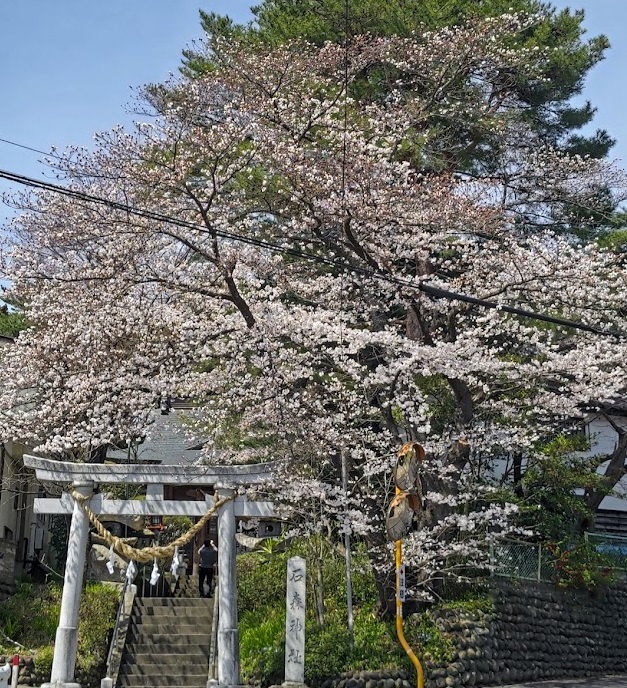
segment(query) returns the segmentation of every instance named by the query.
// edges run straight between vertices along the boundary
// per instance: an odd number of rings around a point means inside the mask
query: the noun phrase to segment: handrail
[[[114,651],[117,646],[119,635],[120,626],[124,618],[126,602],[125,597],[131,582],[126,576],[121,590],[119,603],[110,644],[106,662],[106,677],[110,678],[112,660]]]
[[[210,640],[208,682],[217,682],[217,637],[219,617],[219,592],[218,585],[215,585],[214,590],[214,600],[212,620],[211,636]]]

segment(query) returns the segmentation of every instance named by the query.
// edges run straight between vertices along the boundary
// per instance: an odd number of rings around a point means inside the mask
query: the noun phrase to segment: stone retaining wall
[[[415,681],[411,684],[405,671],[399,670],[383,670],[375,672],[369,671],[345,672],[338,677],[324,681],[319,688],[415,688]]]
[[[34,656],[25,655],[19,654],[18,688],[30,688],[42,685],[42,683],[49,681],[49,670],[44,673],[37,669]],[[83,688],[100,688],[100,677],[103,672],[103,667],[95,667],[91,672],[77,672],[77,680]],[[12,663],[13,655],[0,655],[0,666],[2,666],[7,662]]]
[[[452,643],[454,650],[450,660],[442,664],[427,662],[425,666],[426,688],[465,688],[469,686],[492,686],[502,684],[627,673],[627,579],[610,588],[593,594],[586,591],[563,591],[549,585],[528,583],[517,585],[507,581],[496,582],[494,593],[494,612],[448,610],[432,612],[437,629]],[[402,671],[381,671],[377,672],[349,672],[324,682],[320,688],[413,688],[416,679]]]
[[[38,676],[35,670],[34,661],[34,657],[19,655],[18,686],[31,686],[40,685],[42,677]],[[0,655],[0,666],[3,666],[7,662],[12,663],[13,655]]]

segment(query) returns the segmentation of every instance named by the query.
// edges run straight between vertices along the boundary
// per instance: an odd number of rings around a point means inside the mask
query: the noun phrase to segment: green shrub
[[[47,679],[50,677],[54,652],[52,644],[38,649],[35,653],[35,668],[37,675]]]
[[[286,546],[281,541],[269,541],[276,544],[261,551],[242,554],[237,557],[238,579],[238,611],[240,615],[248,611],[252,611],[262,605],[274,606],[285,603],[287,560],[293,556],[301,556],[307,561],[308,575],[308,607],[313,610],[313,593],[311,581],[316,579],[316,566],[311,545],[302,540],[297,540]],[[346,609],[346,575],[344,555],[325,541],[321,545],[319,541],[314,546],[323,552],[323,577],[325,593],[325,605],[330,612],[339,609]],[[352,554],[352,571],[353,603],[356,607],[362,605],[373,607],[377,601],[377,591],[365,547],[360,544],[355,544]],[[278,547],[284,547],[286,551],[276,551]]]
[[[0,611],[0,627],[5,635],[12,640],[15,640],[20,634],[21,628],[20,619],[16,617],[15,613],[12,610],[4,609]]]
[[[377,602],[377,592],[370,564],[364,547],[360,545],[355,545],[351,558],[352,599],[354,607],[363,606],[373,607]],[[329,609],[341,609],[346,610],[346,566],[344,554],[330,548],[324,559],[323,572],[325,591],[325,601]]]
[[[373,609],[378,603],[378,594],[373,573],[371,567],[365,548],[361,547],[353,554],[352,569],[352,590],[353,594],[352,599],[355,606],[365,606]]]
[[[351,670],[374,670],[397,667],[403,665],[406,657],[397,640],[394,623],[383,621],[376,616],[371,609],[356,608],[354,618],[354,645],[351,657]]]
[[[0,609],[0,626],[11,639],[35,651],[36,670],[39,676],[49,677],[53,653],[53,645],[60,612],[61,587],[55,583],[38,586],[29,581],[20,581],[15,594],[5,601]],[[77,671],[89,672],[98,667],[106,660],[109,636],[114,622],[119,594],[119,590],[113,586],[96,583],[89,583],[83,593],[79,615],[77,665]],[[8,652],[14,648],[7,647]]]
[[[37,648],[53,643],[59,618],[61,589],[56,585],[35,586],[29,581],[19,581],[16,591],[12,596],[5,601],[0,609],[0,628],[13,640],[29,648]]]
[[[466,611],[471,613],[480,611],[481,612],[489,613],[494,611],[494,600],[487,587],[482,591],[481,589],[477,592],[465,594],[455,599],[449,599],[436,605],[435,609],[444,610],[457,610]]]
[[[593,543],[581,539],[575,544],[549,544],[549,549],[554,557],[554,581],[557,586],[563,588],[581,588],[589,590],[593,590],[600,586],[607,586],[616,580],[616,573],[612,566],[612,561],[606,556],[598,552]]]
[[[114,623],[120,592],[117,587],[100,583],[88,583],[83,593],[79,615],[79,630],[77,664],[83,671],[88,671],[102,663],[107,659],[109,635]]]
[[[406,637],[410,646],[417,654],[425,659],[439,663],[450,662],[454,655],[455,648],[452,640],[440,631],[428,611],[421,614],[413,615],[405,625]]]
[[[264,686],[282,683],[284,667],[285,619],[285,609],[280,607],[274,608],[265,607],[262,611],[252,612],[245,612],[241,617],[239,623],[240,638],[241,670],[243,682],[250,684],[260,683]]]
[[[326,678],[336,675],[350,667],[352,651],[350,636],[347,629],[332,622],[327,622],[323,627],[314,623],[308,624],[306,630],[305,657],[305,682],[309,685],[314,686],[319,684]]]
[[[252,552],[237,556],[238,584],[238,611],[240,615],[259,609],[260,605],[276,606],[280,604],[285,604],[287,555],[280,553],[266,559],[263,554]]]

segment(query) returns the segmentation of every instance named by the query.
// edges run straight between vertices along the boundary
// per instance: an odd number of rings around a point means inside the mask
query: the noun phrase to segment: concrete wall
[[[15,584],[15,556],[16,552],[15,543],[0,538],[0,601],[5,599],[14,592]]]
[[[0,539],[14,543],[15,551],[15,575],[22,574],[28,560],[32,557],[36,549],[40,551],[45,550],[48,538],[49,524],[45,517],[33,513],[33,502],[40,490],[32,472],[24,470],[22,458],[27,448],[19,443],[9,442],[0,448]]]

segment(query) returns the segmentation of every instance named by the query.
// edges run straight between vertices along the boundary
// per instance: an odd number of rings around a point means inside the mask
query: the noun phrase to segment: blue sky
[[[94,132],[108,129],[119,123],[129,123],[135,117],[124,108],[132,98],[132,88],[146,83],[162,81],[178,68],[182,48],[201,36],[198,8],[228,14],[239,22],[249,19],[250,0],[99,0],[12,0],[4,0],[0,5],[0,137],[46,151],[52,146],[63,148],[71,144],[90,146]],[[584,94],[599,109],[594,125],[607,129],[618,142],[613,153],[627,168],[627,92],[622,79],[627,68],[627,0],[553,0],[555,7],[585,8],[589,35],[605,33],[613,44],[605,61],[590,74]],[[44,170],[38,155],[0,142],[0,168],[32,176],[41,176]],[[8,212],[0,206],[0,220]],[[0,181],[0,193],[9,187]]]
[[[133,88],[148,83],[162,81],[178,70],[182,49],[202,35],[198,12],[199,8],[229,15],[240,22],[250,19],[249,0],[114,0],[0,0],[0,137],[46,151],[52,146],[62,149],[69,145],[91,146],[94,132],[109,129],[119,123],[129,124],[135,117],[126,107],[132,98]],[[45,168],[38,161],[42,156],[0,142],[0,168],[36,177],[41,176]],[[11,187],[0,179],[0,193]],[[9,212],[0,206],[0,219]]]

